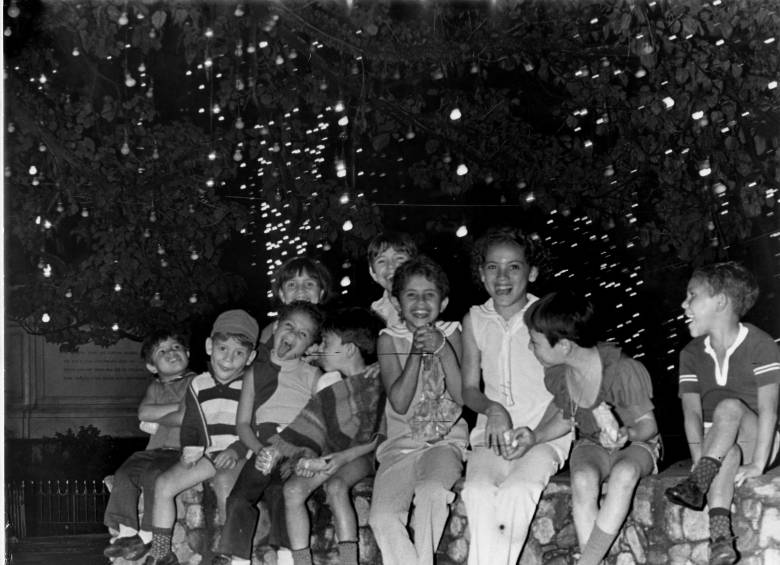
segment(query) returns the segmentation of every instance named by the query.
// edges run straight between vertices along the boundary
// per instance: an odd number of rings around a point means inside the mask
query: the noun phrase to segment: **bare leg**
[[[584,548],[595,524],[599,511],[599,502],[601,483],[606,475],[608,462],[605,450],[599,446],[579,445],[572,453],[570,463],[571,467],[572,503],[572,514],[580,548]]]
[[[175,522],[176,512],[174,497],[181,492],[214,476],[216,471],[213,465],[209,459],[203,457],[191,466],[178,462],[165,472],[159,475],[155,483],[155,502],[153,512],[153,527],[158,528],[171,528]]]
[[[341,542],[358,540],[358,530],[357,519],[350,495],[351,489],[358,481],[371,474],[373,467],[373,453],[358,458],[343,466],[323,485],[327,496],[327,500],[333,511],[337,540]]]

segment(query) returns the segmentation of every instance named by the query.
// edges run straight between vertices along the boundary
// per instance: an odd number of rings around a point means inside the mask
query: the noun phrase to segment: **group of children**
[[[261,332],[256,320],[240,309],[219,315],[205,344],[210,357],[209,370],[197,376],[187,372],[188,353],[182,338],[171,331],[153,335],[141,347],[148,369],[157,376],[138,410],[143,429],[153,433],[146,451],[134,454],[117,471],[104,523],[118,534],[104,553],[109,558],[146,559],[145,565],[177,565],[170,546],[177,493],[212,478],[224,524],[214,563],[250,565],[260,498],[267,502],[271,517],[270,544],[290,548],[295,565],[312,563],[307,499],[321,485],[333,510],[340,564],[358,564],[358,526],[349,491],[356,482],[376,472],[369,521],[385,565],[432,565],[454,496],[452,488],[467,467],[462,493],[470,530],[469,565],[514,565],[519,558],[542,490],[569,457],[573,518],[579,544],[578,565],[596,565],[606,556],[628,513],[638,480],[656,471],[661,442],[654,414],[651,379],[644,366],[612,344],[596,341],[594,305],[580,292],[563,291],[536,298],[527,289],[539,277],[537,242],[513,228],[492,229],[474,244],[473,271],[490,296],[486,303],[471,307],[462,324],[438,319],[448,305],[449,283],[441,266],[419,253],[409,235],[388,232],[374,239],[368,249],[370,275],[385,291],[369,309],[347,308],[325,318],[319,306],[327,298],[331,279],[322,264],[301,256],[282,265],[274,280],[274,294],[283,305],[276,321]],[[693,463],[689,478],[665,492],[670,501],[700,510],[708,503],[711,533],[710,564],[729,564],[738,561],[729,515],[734,485],[762,474],[775,458],[780,440],[777,423],[780,352],[770,336],[739,318],[756,302],[757,284],[750,273],[735,263],[721,263],[694,271],[683,306],[693,340],[681,353],[679,387]],[[464,405],[478,415],[470,432],[462,414]],[[142,524],[135,511],[140,490],[145,498]],[[601,500],[601,485],[606,481],[609,489]]]

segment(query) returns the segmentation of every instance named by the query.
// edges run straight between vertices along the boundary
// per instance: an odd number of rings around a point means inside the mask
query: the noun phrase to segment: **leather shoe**
[[[118,538],[103,550],[104,556],[110,559],[122,557],[127,560],[137,560],[148,552],[151,548],[151,544],[145,544],[141,538],[137,535],[132,535],[134,536]]]
[[[675,486],[665,489],[665,496],[673,503],[695,510],[699,511],[703,509],[705,502],[705,494],[693,480],[689,478]]]
[[[711,541],[709,545],[710,550],[709,565],[731,565],[737,562],[738,558],[737,552],[734,546],[734,537],[720,537],[714,541]]]

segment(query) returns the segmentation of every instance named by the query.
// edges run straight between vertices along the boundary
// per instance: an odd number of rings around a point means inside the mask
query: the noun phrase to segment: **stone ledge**
[[[644,479],[638,487],[632,510],[606,562],[612,565],[660,565],[668,563],[675,565],[705,565],[708,561],[708,518],[706,512],[696,512],[668,503],[663,494],[664,489],[677,483],[686,473],[689,464],[682,462],[658,475]],[[761,477],[748,482],[737,489],[732,509],[734,530],[738,537],[738,548],[742,557],[740,563],[746,565],[780,565],[780,467]],[[549,483],[542,496],[519,565],[566,565],[568,551],[576,548],[577,542],[571,517],[569,475],[559,474]],[[174,532],[174,549],[182,565],[209,565],[221,528],[215,509],[212,490],[200,485],[177,496],[178,519]],[[458,495],[437,553],[437,565],[464,565],[468,554],[469,534],[465,509],[459,495],[462,484],[460,480],[454,489]],[[312,549],[317,565],[336,565],[339,561],[330,511],[320,491],[308,502],[312,516]],[[373,479],[366,479],[355,486],[353,493],[360,531],[361,564],[381,564],[381,558],[368,524],[368,517]],[[261,514],[256,533],[253,565],[277,565],[276,552],[265,543],[269,526],[267,513],[261,504]],[[116,560],[114,565],[129,565],[126,561]]]

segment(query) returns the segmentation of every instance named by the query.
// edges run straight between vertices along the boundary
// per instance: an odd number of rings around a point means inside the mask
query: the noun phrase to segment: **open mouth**
[[[512,290],[512,286],[499,286],[495,287],[495,293],[498,295],[507,295],[511,294]]]
[[[286,341],[281,341],[277,348],[277,354],[281,359],[290,352],[292,348],[292,344],[291,344]]]

